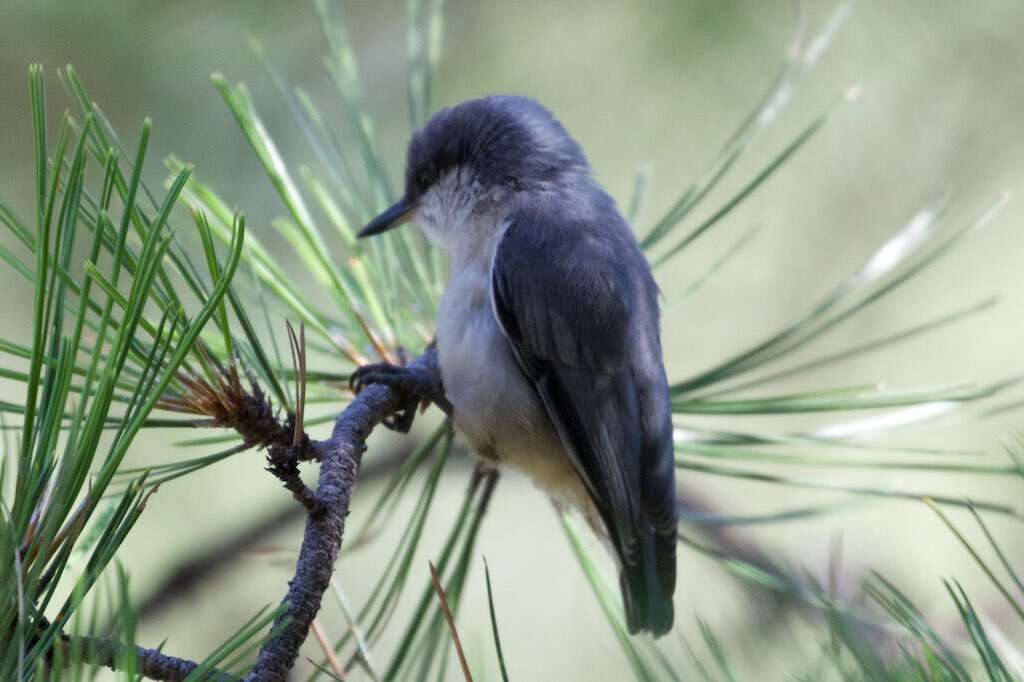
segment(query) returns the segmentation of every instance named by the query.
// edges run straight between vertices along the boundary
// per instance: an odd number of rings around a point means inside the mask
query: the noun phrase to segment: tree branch
[[[167,682],[176,682],[183,680],[200,665],[193,661],[164,654],[157,650],[131,646],[112,639],[80,636],[61,638],[62,645],[65,649],[80,652],[81,660],[93,665],[106,667],[115,671],[120,670],[118,663],[129,657],[134,657],[136,664],[134,672],[152,680]],[[203,679],[220,681],[237,680],[236,676],[214,669],[208,671]]]
[[[247,445],[268,448],[268,470],[280,479],[307,512],[306,528],[295,571],[284,600],[284,611],[275,621],[271,636],[261,649],[257,663],[247,680],[284,680],[298,656],[298,651],[309,631],[329,582],[340,546],[365,443],[373,428],[409,403],[404,391],[369,383],[337,418],[330,440],[312,442],[301,430],[301,416],[290,415],[285,423],[279,422],[268,399],[253,380],[250,392],[244,389],[237,369],[232,364],[214,383],[202,377],[181,377],[191,392],[187,395],[169,395],[160,402],[162,408],[208,417],[208,425],[232,427],[242,435]],[[152,662],[153,679],[181,679],[198,666],[193,662],[165,656],[150,650],[138,649],[138,659]],[[422,373],[432,385],[441,386],[436,350],[431,346],[407,368]],[[309,489],[299,477],[298,463],[311,460],[322,462],[317,491]],[[121,652],[135,649],[107,641],[97,648],[97,663],[113,668]]]
[[[320,607],[323,593],[327,589],[344,534],[345,524],[366,440],[375,426],[402,406],[403,396],[384,385],[370,384],[338,416],[330,439],[314,444],[321,457],[321,468],[315,497],[319,505],[319,512],[308,515],[302,544],[288,592],[284,599],[285,611],[274,623],[275,634],[262,646],[256,665],[246,680],[283,681],[292,667]],[[409,365],[439,375],[436,351],[430,348]]]

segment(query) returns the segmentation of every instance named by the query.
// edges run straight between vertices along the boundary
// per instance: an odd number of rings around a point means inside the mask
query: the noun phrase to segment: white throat
[[[416,222],[434,243],[450,253],[453,272],[468,266],[485,264],[489,268],[497,242],[505,229],[505,212],[496,193],[486,191],[472,172],[463,166],[446,174],[425,193],[421,199]]]

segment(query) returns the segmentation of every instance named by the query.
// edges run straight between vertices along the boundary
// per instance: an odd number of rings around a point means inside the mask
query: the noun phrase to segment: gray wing
[[[620,578],[630,630],[663,634],[672,626],[677,522],[670,400],[661,357],[656,287],[646,261],[623,219],[608,199],[606,209],[594,212],[602,221],[577,217],[557,205],[534,206],[516,211],[498,247],[492,271],[492,291],[495,314],[521,368],[534,387],[599,512],[616,549],[622,571]]]

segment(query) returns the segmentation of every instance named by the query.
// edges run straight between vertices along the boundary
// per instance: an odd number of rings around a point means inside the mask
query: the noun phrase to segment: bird
[[[548,109],[527,96],[489,95],[439,110],[413,135],[407,149],[404,192],[400,200],[368,223],[358,235],[365,239],[412,221],[450,257],[449,279],[440,301],[434,344],[442,386],[419,392],[439,403],[484,462],[521,470],[560,506],[576,508],[611,548],[618,567],[626,624],[631,634],[663,635],[673,628],[676,575],[677,509],[670,394],[662,357],[658,287],[635,235],[611,197],[595,179],[581,147]],[[416,385],[415,369],[379,363],[362,367],[353,375],[356,388],[380,382],[407,390]]]

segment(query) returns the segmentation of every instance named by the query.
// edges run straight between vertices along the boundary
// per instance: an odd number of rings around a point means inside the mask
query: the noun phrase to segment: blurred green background
[[[971,220],[1004,191],[1019,192],[1024,173],[1019,142],[1024,136],[1024,5],[1015,1],[858,1],[829,51],[804,82],[793,105],[742,161],[737,178],[749,176],[814,116],[856,84],[862,96],[713,234],[657,274],[665,295],[665,358],[671,377],[680,378],[781,327],[847,275],[922,205],[951,190],[953,221]],[[638,168],[649,166],[654,180],[640,224],[648,227],[702,169],[771,82],[785,54],[794,14],[791,3],[690,0],[629,2],[448,1],[443,60],[434,86],[436,107],[495,91],[529,94],[549,106],[585,148],[599,179],[625,204]],[[289,253],[268,223],[283,210],[208,77],[215,70],[248,83],[267,124],[292,162],[314,158],[246,42],[254,36],[290,83],[302,85],[329,108],[332,91],[320,60],[326,50],[311,3],[266,1],[6,2],[1,10],[0,191],[25,217],[31,214],[33,167],[26,66],[38,60],[47,68],[51,114],[65,102],[54,71],[70,61],[117,130],[132,140],[147,114],[155,124],[147,177],[155,183],[166,175],[158,160],[171,152],[195,164],[198,176],[246,211],[251,227],[270,248]],[[990,381],[1020,372],[1024,303],[1020,201],[1014,200],[993,226],[890,301],[831,334],[826,346],[875,337],[997,292],[1003,298],[998,308],[961,326],[775,389],[882,381],[893,386]],[[550,504],[520,476],[504,477],[477,548],[489,561],[512,678],[523,680],[625,679],[629,670],[567,547]],[[957,543],[920,503],[888,503],[810,523],[738,529],[735,537],[825,580],[834,546],[842,544],[841,587],[852,596],[865,569],[879,569],[934,611],[940,624],[953,608],[942,598],[940,576],[962,577],[983,610],[989,587]],[[179,562],[196,552],[217,550],[228,539],[293,503],[252,452],[160,489],[121,554],[141,602]],[[167,638],[169,651],[199,658],[263,604],[278,602],[302,533],[295,520],[225,560],[228,568],[195,585],[140,622],[139,642],[150,647]],[[759,621],[757,600],[709,561],[683,549],[677,598],[677,631],[693,638],[698,615],[708,620],[752,680],[811,668],[819,651],[816,637],[795,617]],[[409,134],[405,101],[405,2],[345,2],[378,135],[397,174]],[[693,476],[685,483],[723,513],[756,512],[816,498],[811,493]],[[942,430],[914,432],[912,441],[997,451],[1020,425],[1019,413]],[[460,628],[473,668],[496,672],[480,570],[461,608]],[[354,601],[373,585],[388,537],[371,547],[343,556],[336,575]],[[731,241],[754,224],[762,227],[749,250],[691,299],[673,298]],[[1020,491],[980,478],[948,481],[902,473],[895,483],[1020,501]],[[28,291],[7,272],[0,324],[27,333]],[[144,435],[132,462],[157,463],[181,456],[164,436]],[[447,519],[461,499],[464,470],[449,475],[437,517]],[[1024,544],[1012,537],[1015,527],[996,519],[992,526],[1024,560]],[[834,5],[808,2],[808,26],[819,26]],[[425,544],[422,571],[448,525],[444,520]],[[374,498],[373,483],[360,487],[352,519]],[[381,434],[365,461],[402,443]],[[341,632],[343,619],[329,606],[321,617],[330,631]],[[2,398],[17,398],[17,385],[3,385]],[[725,183],[718,197],[737,189],[739,180]],[[987,613],[1000,626],[1006,614]]]

